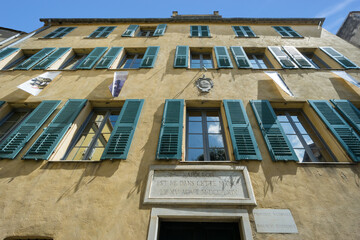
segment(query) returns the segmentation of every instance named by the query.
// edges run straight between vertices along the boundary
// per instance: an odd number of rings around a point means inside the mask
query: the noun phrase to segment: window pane
[[[198,148],[199,146],[199,148],[203,147],[203,137],[204,136],[200,135],[189,134],[188,139],[188,147],[194,148]]]
[[[295,134],[295,132],[293,128],[290,123],[287,123],[281,122],[281,126],[282,126],[286,134]]]
[[[224,144],[223,139],[221,134],[211,134],[211,136],[210,134],[208,138],[209,140],[209,147],[211,148],[213,147],[220,148],[224,147]]]
[[[226,156],[225,151],[224,149],[210,149],[210,160],[213,161],[226,160]]]
[[[301,134],[307,134],[307,132],[301,123],[299,122],[300,123],[296,123],[296,127],[297,127]]]
[[[295,153],[297,156],[300,162],[306,161],[310,161],[310,159],[308,155],[306,153],[304,149],[294,149]]]
[[[202,122],[189,122],[189,133],[202,133]]]
[[[304,138],[308,146],[309,145],[314,144],[313,140],[311,138],[309,135],[303,135]]]
[[[208,122],[207,125],[208,133],[221,133],[221,127],[220,122]]]
[[[188,157],[187,161],[204,161],[204,154],[203,149],[188,149]]]
[[[288,120],[286,116],[282,115],[278,115],[277,118],[280,122],[288,122]]]
[[[190,112],[188,113],[189,117],[189,121],[200,121],[202,120],[201,113],[202,112]]]
[[[288,138],[293,148],[303,148],[303,146],[300,141],[298,137],[295,135],[287,135]]]
[[[207,112],[207,119],[205,120],[210,121],[220,121],[219,117],[219,113],[217,112]]]
[[[27,113],[25,112],[13,112],[9,118],[0,126],[0,139],[11,130],[11,128],[15,127],[18,123],[20,123],[22,119],[26,116]]]

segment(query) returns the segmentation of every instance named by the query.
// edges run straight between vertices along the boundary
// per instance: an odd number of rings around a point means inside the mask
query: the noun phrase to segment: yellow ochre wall
[[[118,27],[105,39],[85,39],[99,26],[107,26],[107,24],[89,25],[64,25],[78,27],[61,39],[40,39],[60,26],[53,26],[16,46],[22,49],[41,49],[45,47],[71,47],[75,49],[88,49],[117,46],[128,48],[144,48],[148,46],[161,46],[154,69],[127,69],[129,75],[119,97],[113,98],[107,87],[112,83],[114,72],[124,70],[63,70],[59,76],[36,97],[16,88],[18,85],[45,72],[41,70],[17,71],[0,71],[0,99],[7,101],[10,106],[31,106],[44,100],[63,100],[59,108],[70,98],[90,100],[89,106],[121,106],[126,99],[145,99],[144,104],[127,159],[88,163],[56,162],[25,160],[20,159],[42,131],[37,133],[14,160],[0,160],[0,239],[15,236],[47,236],[59,240],[82,239],[147,239],[151,206],[142,204],[150,164],[190,164],[183,161],[157,161],[155,156],[165,99],[184,99],[187,106],[209,106],[214,102],[220,107],[222,99],[241,99],[245,105],[263,160],[219,163],[209,163],[213,165],[242,165],[248,168],[257,203],[256,208],[291,209],[299,234],[269,234],[257,233],[252,212],[254,206],[238,206],[248,210],[254,239],[357,239],[360,234],[360,169],[358,164],[353,164],[316,114],[308,105],[307,100],[347,99],[360,106],[360,89],[337,77],[328,70],[302,69],[277,69],[295,96],[291,98],[260,70],[238,69],[232,57],[233,69],[210,69],[206,72],[198,69],[174,69],[173,64],[176,46],[205,47],[226,46],[229,52],[229,46],[257,47],[278,46],[294,46],[300,48],[316,48],[330,45],[360,66],[359,49],[316,25],[290,25],[305,38],[283,38],[269,25],[250,25],[259,38],[236,38],[231,26],[242,23],[169,23],[164,36],[148,38],[140,37],[125,38],[121,36],[130,23],[112,24]],[[253,99],[266,99],[279,108],[301,106],[332,149],[341,165],[272,162],[249,102]],[[193,83],[203,74],[213,80],[214,87],[208,94],[200,93]],[[211,38],[189,37],[190,25],[209,25]],[[360,80],[360,70],[345,70],[356,79]],[[86,114],[82,113],[75,124],[80,125]],[[140,26],[155,26],[159,23],[139,23]],[[56,114],[52,114],[44,126],[46,126]]]

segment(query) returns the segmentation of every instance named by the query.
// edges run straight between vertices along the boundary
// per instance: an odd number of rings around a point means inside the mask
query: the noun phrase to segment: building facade
[[[344,22],[338,31],[336,35],[340,37],[354,45],[360,48],[360,11],[353,11],[348,14],[348,15]]]
[[[217,12],[209,15],[179,15],[175,11],[171,18],[119,19],[41,19],[45,26],[27,39],[0,50],[0,117],[1,121],[0,162],[0,239],[247,239],[357,239],[360,234],[360,169],[358,163],[360,159],[360,90],[359,49],[322,28],[323,19],[222,18]]]

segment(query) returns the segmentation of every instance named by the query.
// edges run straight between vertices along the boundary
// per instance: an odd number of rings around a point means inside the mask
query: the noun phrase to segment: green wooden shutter
[[[319,47],[320,49],[328,55],[342,66],[345,68],[349,69],[354,68],[358,68],[358,66],[352,62],[350,60],[340,53],[333,48],[331,47]]]
[[[245,30],[245,36],[250,37],[256,37],[255,33],[252,31],[251,27],[247,26],[242,26],[243,30],[244,32]]]
[[[235,160],[251,159],[262,160],[260,152],[256,141],[248,118],[244,107],[241,100],[224,100],[224,105],[231,138],[234,151]]]
[[[33,69],[46,69],[52,65],[54,63],[67,52],[71,50],[71,48],[58,48],[58,49],[48,56],[43,60],[36,65],[35,66]]]
[[[58,33],[55,37],[60,38],[64,37],[64,36],[73,31],[76,27],[66,27],[62,32]]]
[[[198,37],[199,35],[199,31],[200,33],[199,28],[201,26],[190,26],[190,35],[193,37]]]
[[[158,46],[149,46],[146,51],[140,65],[140,68],[153,68],[157,57],[158,52],[160,47]]]
[[[0,51],[0,60],[1,60],[12,54],[17,51],[21,49],[18,48],[6,48]]]
[[[0,101],[0,107],[6,102],[4,101]]]
[[[360,137],[348,124],[335,110],[328,101],[324,100],[308,100],[310,104],[328,128],[337,139],[345,150],[346,150],[348,154],[354,161],[359,162],[360,160]]]
[[[108,69],[120,53],[122,51],[123,47],[112,47],[104,56],[98,63],[95,68],[98,69]]]
[[[236,36],[240,37],[244,37],[245,35],[243,32],[241,27],[239,26],[232,26],[233,29],[236,35]]]
[[[269,50],[276,59],[280,64],[283,68],[297,68],[295,64],[293,63],[289,57],[281,48],[282,47],[276,46],[269,46],[268,48]]]
[[[13,69],[18,70],[28,70],[36,64],[55,50],[55,48],[44,48],[29,58],[24,61],[16,67]]]
[[[122,37],[133,37],[135,33],[139,26],[140,25],[129,25],[129,26],[122,35]]]
[[[211,35],[210,34],[209,27],[207,26],[198,26],[200,27],[200,31],[201,35],[199,36],[203,37],[207,37]]]
[[[360,133],[360,110],[355,107],[350,101],[346,100],[337,100],[333,99],[331,101],[340,112],[345,118],[352,126],[354,128]]]
[[[115,125],[101,158],[102,160],[107,159],[113,160],[114,159],[126,159],[130,148],[131,143],[137,124],[141,111],[144,101],[143,99],[132,99],[130,100],[126,100]]]
[[[104,31],[106,27],[101,26],[103,27],[98,27],[95,31],[88,36],[88,38],[95,38],[99,37],[100,34]]]
[[[156,29],[154,33],[154,36],[160,36],[164,35],[164,34],[166,30],[167,24],[159,24]]]
[[[257,36],[255,34],[249,26],[232,26],[232,27],[234,31],[238,37],[253,37]]]
[[[48,34],[45,36],[43,37],[46,38],[55,38],[55,36],[65,30],[66,27],[60,27],[58,28],[52,32]]]
[[[273,161],[284,161],[288,160],[299,161],[295,153],[276,116],[268,100],[253,100],[250,101],[261,131],[268,148],[271,157]]]
[[[273,26],[273,27],[281,36],[286,37],[303,37],[295,31],[290,27],[286,26]]]
[[[53,112],[60,103],[60,101],[43,101],[36,109],[32,111],[20,125],[0,144],[0,158],[14,159],[17,155],[23,148],[25,145],[38,130],[44,123]]]
[[[188,67],[188,61],[189,55],[188,57],[189,51],[189,46],[177,46],[176,49],[174,64],[174,67],[177,68],[184,68]]]
[[[64,106],[48,126],[30,148],[27,152],[23,158],[24,159],[47,160],[55,149],[59,143],[62,138],[66,133],[82,109],[85,105],[87,101],[86,99],[70,99]]]
[[[220,68],[233,68],[232,61],[231,63],[230,57],[226,48],[227,47],[221,46],[215,46],[214,48],[218,66]]]
[[[104,53],[107,49],[107,47],[97,47],[86,57],[85,57],[77,67],[76,69],[91,69]]]
[[[182,143],[183,125],[184,99],[168,99],[165,103],[164,110],[159,138],[156,157],[159,159],[181,159],[182,155]]]
[[[283,48],[288,55],[293,59],[300,68],[315,68],[310,61],[305,58],[295,47],[291,46],[283,46]]]
[[[252,66],[245,52],[241,46],[234,46],[230,47],[230,48],[236,63],[239,69],[240,68],[252,68]]]
[[[110,27],[106,27],[103,31],[98,37],[100,37],[104,38],[108,37],[108,35],[117,27],[113,26],[108,26]]]
[[[286,31],[287,31],[288,34],[293,37],[303,37],[295,31],[290,27],[286,26],[281,27]]]

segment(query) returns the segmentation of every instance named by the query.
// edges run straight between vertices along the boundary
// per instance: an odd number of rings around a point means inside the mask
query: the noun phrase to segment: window
[[[301,52],[304,57],[317,69],[330,69],[330,67],[320,58],[313,52]]]
[[[291,28],[292,27],[287,26],[273,26],[274,29],[283,37],[291,37],[300,38],[303,37]]]
[[[142,48],[137,48],[131,49],[127,48],[123,53],[121,60],[118,65],[117,68],[128,69],[149,68],[153,68],[155,64],[158,52],[160,47],[156,46],[148,46],[146,50]]]
[[[256,37],[255,33],[252,31],[251,27],[247,26],[232,26],[233,29],[237,37]]]
[[[264,69],[273,68],[268,66],[270,66],[270,64],[265,55],[261,54],[260,54],[249,54],[247,55],[249,59],[253,69]]]
[[[75,50],[74,49],[74,54],[58,68],[61,70],[75,70],[78,66],[88,54]]]
[[[45,36],[44,38],[61,38],[63,37],[75,29],[77,27],[59,27],[59,28]]]
[[[70,160],[89,160],[94,159],[99,160],[103,153],[106,145],[110,137],[112,130],[113,130],[120,111],[119,109],[107,109],[109,110],[95,109],[89,116],[87,120],[82,127],[83,129],[74,139],[72,145],[66,154],[63,159]]]
[[[50,54],[56,49],[54,48],[44,48],[39,51],[25,60],[23,61],[14,68],[14,70],[28,70],[32,68],[32,67],[43,59]]]
[[[193,37],[210,37],[210,33],[209,28],[208,26],[190,26],[190,36]]]
[[[199,69],[204,68],[209,69],[214,68],[213,60],[212,58],[212,54],[207,52],[195,52],[191,51],[190,66],[190,68],[194,68]]]
[[[13,111],[8,114],[5,118],[0,121],[0,142],[4,139],[21,123],[26,117],[30,112],[30,109],[25,109],[19,108],[21,109],[13,109]]]
[[[329,153],[325,143],[307,118],[305,114],[300,110],[275,110],[278,119],[298,158],[300,162],[322,162],[333,161],[332,157]]]
[[[120,63],[117,68],[128,69],[136,69],[140,68],[141,61],[142,61],[144,54],[136,53],[129,53],[127,52]]]
[[[155,31],[155,27],[154,29],[148,29],[140,28],[140,30],[137,36],[140,37],[150,37],[154,36]]]
[[[223,130],[219,109],[209,109],[203,110],[189,109],[187,112],[187,139],[186,144],[187,148],[187,154],[186,161],[220,161],[228,159],[226,151],[225,142],[223,134]]]
[[[93,33],[88,36],[88,38],[105,38],[117,27],[113,26],[107,27],[101,26],[103,27],[98,27]]]

